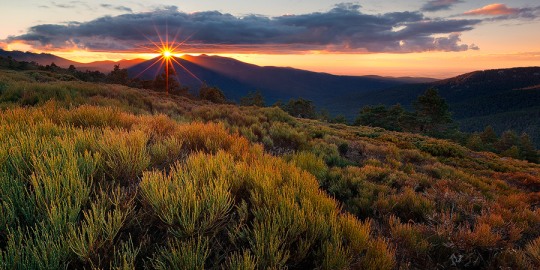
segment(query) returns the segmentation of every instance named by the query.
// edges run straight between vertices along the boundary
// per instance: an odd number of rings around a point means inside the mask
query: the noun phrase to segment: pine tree
[[[514,131],[510,130],[506,130],[501,136],[501,138],[499,141],[496,146],[497,150],[502,153],[508,150],[514,146],[518,147],[519,143],[519,139],[517,135]]]
[[[110,83],[121,84],[125,85],[127,84],[129,79],[128,74],[128,70],[126,69],[122,69],[121,70],[120,65],[114,65],[114,67],[112,71],[108,74],[108,78],[107,78]]]
[[[417,120],[419,124],[419,128],[421,132],[434,135],[439,135],[449,130],[453,121],[450,114],[448,105],[444,99],[440,97],[437,90],[432,88],[427,90],[424,94],[419,96],[415,102],[414,107],[416,111]]]
[[[492,126],[487,126],[484,130],[480,135],[481,139],[484,144],[493,146],[498,140],[498,138],[497,134],[493,128]]]
[[[316,114],[315,107],[312,101],[303,99],[301,98],[297,98],[299,99],[290,99],[288,103],[284,106],[285,111],[286,111],[291,115],[295,117],[304,118],[308,118],[312,119],[316,118]]]
[[[227,101],[225,95],[219,88],[215,87],[211,87],[203,84],[199,90],[199,98],[210,101],[214,103],[226,103]]]
[[[257,92],[252,92],[248,93],[248,95],[240,99],[240,105],[245,106],[253,106],[264,107],[265,105],[264,97],[263,96],[260,91],[255,91]]]
[[[538,151],[535,147],[528,134],[527,133],[523,133],[520,137],[520,143],[519,147],[520,151],[520,158],[521,158],[530,162],[537,163],[538,163],[539,159]]]
[[[484,149],[484,145],[480,135],[477,133],[472,133],[467,140],[466,145],[466,147],[472,150],[479,151],[485,150]]]
[[[520,157],[520,152],[519,148],[515,145],[502,152],[501,153],[502,156],[514,158],[515,159],[519,159]]]
[[[178,81],[176,75],[175,71],[171,68],[167,69],[169,70],[168,87],[169,93],[176,95],[185,95],[189,92],[187,87],[182,87]],[[153,86],[154,90],[159,91],[163,91],[164,93],[167,89],[167,76],[165,72],[163,72],[157,76],[153,82]],[[127,69],[126,71],[126,77],[127,75]],[[121,69],[119,72],[122,71]]]

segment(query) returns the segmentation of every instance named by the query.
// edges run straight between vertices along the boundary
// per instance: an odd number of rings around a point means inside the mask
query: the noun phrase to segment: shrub
[[[221,169],[221,163],[207,164],[204,156],[200,155],[189,159],[185,165],[176,164],[168,175],[161,172],[148,172],[144,174],[140,187],[144,201],[169,228],[170,232],[180,237],[192,236],[199,233],[217,232],[227,220],[227,216],[232,206],[232,200],[227,181],[222,177],[226,176],[219,173]]]
[[[57,231],[48,227],[43,224],[39,224],[27,230],[19,228],[8,233],[5,245],[4,250],[0,250],[0,268],[5,269],[60,269],[68,267],[68,259],[70,255],[69,249],[66,243],[64,236]]]
[[[449,142],[443,142],[440,141],[436,142],[430,142],[422,144],[419,147],[421,150],[429,153],[434,156],[439,157],[463,157],[464,155],[463,147],[461,147]]]
[[[429,251],[430,247],[430,243],[426,239],[422,232],[418,226],[414,226],[410,223],[401,223],[400,219],[394,216],[390,216],[389,221],[390,232],[393,241],[395,241],[400,248],[401,251],[405,252],[404,256],[413,256],[422,257],[426,255]]]
[[[197,238],[195,239],[190,239],[186,241],[180,241],[176,239],[170,240],[167,248],[160,249],[153,261],[153,266],[157,269],[176,269],[174,268],[192,270],[205,269],[205,262],[209,254],[210,247],[208,245],[208,240],[204,238]]]
[[[245,251],[241,254],[236,252],[231,255],[227,260],[225,267],[223,267],[224,269],[239,270],[255,270],[257,265],[257,263],[256,258],[249,253],[249,251]]]
[[[123,184],[132,184],[136,182],[136,177],[142,174],[142,173],[150,164],[150,157],[147,148],[148,136],[140,130],[129,131],[106,129],[100,143],[104,158],[105,171],[111,178],[113,180]]]
[[[527,244],[525,249],[527,254],[533,261],[535,265],[540,265],[540,237],[535,239],[534,240]]]
[[[411,188],[405,188],[402,193],[390,196],[389,198],[379,197],[378,201],[379,205],[386,205],[380,208],[384,212],[391,211],[392,213],[405,220],[423,221],[427,215],[429,215],[434,211],[435,207],[434,202],[416,193]]]
[[[101,249],[107,249],[114,244],[117,235],[124,225],[126,221],[128,214],[132,211],[131,204],[127,205],[126,209],[122,209],[119,192],[117,193],[112,202],[107,198],[102,197],[97,202],[93,202],[90,209],[83,212],[83,220],[79,226],[71,226],[69,229],[69,237],[68,244],[70,248],[78,257],[82,261],[95,267],[99,265],[102,258],[99,258],[98,254],[102,253]],[[110,210],[111,206],[115,208]],[[126,245],[124,248],[128,248]]]
[[[328,169],[324,161],[315,155],[309,152],[302,151],[294,154],[289,157],[290,161],[297,166],[309,172],[314,175],[318,180],[323,180],[326,176]]]
[[[202,86],[199,90],[199,98],[210,101],[214,103],[224,103],[226,102],[226,98],[224,94],[219,88],[215,87]]]
[[[305,134],[299,132],[286,123],[274,122],[269,130],[269,134],[275,146],[297,149],[306,143],[306,138]]]

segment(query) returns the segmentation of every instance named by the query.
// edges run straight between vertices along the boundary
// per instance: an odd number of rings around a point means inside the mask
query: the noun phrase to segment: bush
[[[309,152],[299,152],[294,154],[289,157],[290,161],[297,166],[309,172],[315,176],[318,180],[323,180],[326,176],[328,169],[324,161],[315,155]]]
[[[226,98],[224,94],[220,89],[216,87],[202,86],[199,90],[199,98],[204,99],[202,100],[207,100],[214,103],[224,103],[226,102]]]
[[[220,172],[223,168],[218,164],[214,167],[207,163],[204,156],[200,155],[189,159],[184,167],[177,163],[168,175],[161,172],[154,172],[144,173],[140,188],[144,201],[168,227],[171,233],[179,237],[185,237],[212,232],[217,233],[222,226],[227,222],[227,217],[232,205],[232,200],[227,181]],[[212,171],[217,169],[215,176]]]
[[[106,168],[105,170],[112,180],[127,185],[136,183],[136,177],[141,175],[144,170],[150,165],[150,158],[147,147],[148,140],[148,136],[141,131],[134,131],[128,132],[120,130],[105,129],[101,143],[101,150],[104,154],[104,164]]]
[[[195,239],[191,239],[183,242],[175,239],[169,241],[168,248],[162,248],[152,262],[155,269],[176,269],[174,268],[192,270],[205,269],[205,262],[209,254],[209,250],[208,241],[203,238],[199,238]]]

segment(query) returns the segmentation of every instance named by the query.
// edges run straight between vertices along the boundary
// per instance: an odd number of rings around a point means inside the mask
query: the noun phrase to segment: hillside
[[[35,53],[18,51],[8,51],[0,49],[0,56],[5,58],[10,57],[18,61],[35,62],[41,65],[50,65],[52,62],[61,67],[67,68],[71,65],[75,66],[77,69],[85,71],[86,70],[94,71],[95,70],[106,73],[111,71],[115,65],[119,65],[123,68],[128,68],[141,62],[145,60],[141,59],[137,59],[114,61],[99,61],[87,63],[82,63],[63,58],[52,54],[44,53],[39,54]]]
[[[325,105],[339,97],[362,93],[367,93],[415,81],[430,80],[425,78],[389,78],[373,76],[338,76],[325,73],[320,73],[284,67],[263,67],[246,63],[230,58],[204,55],[198,56],[186,55],[175,60],[182,65],[172,62],[178,73],[178,80],[184,85],[191,87],[195,92],[203,82],[209,85],[218,87],[223,90],[227,97],[237,101],[251,91],[259,90],[270,104],[280,100],[284,102],[292,98],[303,98],[311,100],[319,107],[327,109],[332,112],[344,109],[339,106],[331,107]],[[151,66],[157,59],[153,59],[134,66],[128,69],[131,77],[138,76],[144,79],[154,79],[157,74],[163,72],[159,64]],[[184,70],[182,66],[191,72],[196,78]]]
[[[371,269],[496,268],[531,269],[540,266],[540,166],[487,153],[474,152],[453,143],[413,134],[393,132],[367,127],[353,127],[291,117],[279,109],[220,105],[115,85],[56,81],[53,73],[48,83],[34,81],[31,72],[0,71],[0,228],[0,269],[119,268],[125,269],[206,268],[246,269],[286,268],[293,269]]]
[[[540,92],[538,86],[540,82],[540,67],[506,69],[478,71],[439,81],[430,83],[403,85],[375,92],[350,96],[343,96],[338,103],[347,105],[351,109],[345,114],[352,118],[358,113],[357,108],[367,105],[382,104],[391,105],[399,103],[407,107],[411,106],[413,101],[428,88],[436,88],[448,103],[455,119],[462,124],[461,126],[464,131],[482,131],[486,125],[491,125],[500,133],[511,128],[519,133],[526,132],[531,135],[538,145],[540,145],[540,103]]]

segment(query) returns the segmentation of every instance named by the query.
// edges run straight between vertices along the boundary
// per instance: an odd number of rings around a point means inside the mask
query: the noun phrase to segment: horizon
[[[506,69],[506,68],[487,68],[485,69],[476,69],[464,72],[456,72],[452,75],[439,77],[435,76],[423,76],[405,75],[401,76],[383,75],[374,73],[358,74],[347,74],[333,73],[330,71],[323,71],[304,69],[300,70],[303,70],[320,73],[327,73],[332,75],[345,76],[377,76],[389,78],[420,78],[435,79],[440,80],[449,79],[461,75],[469,73],[489,70]],[[122,61],[143,60],[147,61],[160,58],[160,54],[147,54],[145,55],[139,55],[139,57],[132,58],[128,58],[116,60],[109,60],[83,61],[79,62],[72,59],[62,57],[64,59],[83,64],[89,64],[104,61],[110,61],[114,63],[118,63]],[[214,56],[230,58],[240,61],[242,60],[226,54],[209,54],[201,53],[199,54],[174,54],[173,56],[178,58],[182,58],[185,56],[192,56],[196,57],[201,56],[207,56],[211,57]],[[292,68],[301,69],[293,66],[265,65],[257,65],[263,67],[273,67]],[[540,67],[540,65],[533,66],[513,66],[508,68],[517,68]],[[34,53],[29,51],[13,50],[11,52]],[[249,64],[258,64],[246,61],[241,61]],[[51,53],[48,53],[52,55],[59,56]]]
[[[310,1],[297,1],[296,5],[271,5],[259,1],[230,3],[186,1],[181,7],[173,5],[173,1],[148,1],[141,5],[126,1],[117,1],[113,4],[61,0],[37,4],[32,1],[17,5],[7,3],[8,14],[0,20],[5,29],[0,35],[0,49],[50,53],[80,63],[140,58],[149,59],[160,54],[149,49],[152,42],[159,42],[160,37],[184,43],[178,49],[178,54],[198,55],[202,54],[222,56],[261,66],[280,66],[333,74],[357,76],[374,75],[390,77],[426,77],[440,79],[478,70],[534,66],[540,63],[539,37],[529,34],[540,26],[540,6],[530,0],[510,1],[477,1],[473,3],[457,0],[412,1],[405,3],[366,1],[347,3],[326,0]],[[32,15],[30,21],[22,13]]]

